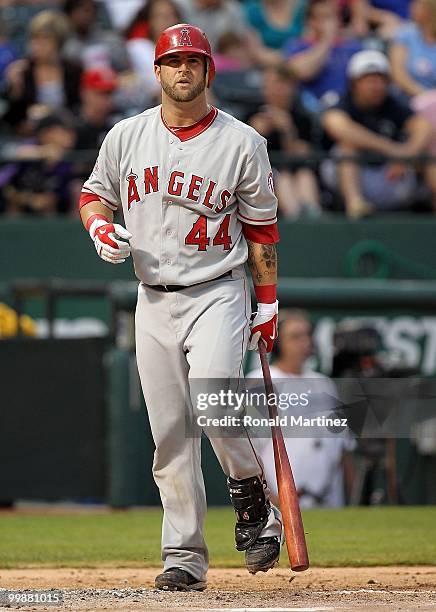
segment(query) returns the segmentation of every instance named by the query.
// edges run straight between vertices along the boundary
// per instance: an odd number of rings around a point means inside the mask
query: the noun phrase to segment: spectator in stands
[[[217,49],[214,55],[214,61],[217,73],[221,74],[228,72],[234,72],[245,71],[253,68],[253,62],[248,48],[246,39],[241,35],[234,32],[226,32],[219,37],[217,44]]]
[[[116,105],[122,115],[128,117],[143,111],[147,107],[151,106],[154,102],[152,97],[153,93],[140,74],[133,70],[124,40],[119,35],[112,31],[104,30],[98,25],[97,16],[97,4],[95,0],[65,0],[64,9],[70,20],[74,34],[67,42],[65,47],[67,56],[80,56],[86,70],[104,67],[114,69],[119,75],[118,87],[116,93]]]
[[[249,25],[257,31],[264,45],[272,49],[281,50],[285,43],[291,38],[295,38],[300,36],[303,30],[304,24],[304,11],[306,0],[249,0],[245,6],[245,14]]]
[[[116,30],[121,32],[125,30],[134,17],[147,1],[148,0],[100,0],[100,3],[103,3],[110,18],[110,20]]]
[[[413,22],[406,23],[397,32],[390,46],[390,57],[393,81],[406,96],[414,96],[430,89],[436,89],[436,0],[413,0],[411,13]]]
[[[280,53],[267,47],[262,43],[259,33],[249,26],[245,18],[242,6],[237,0],[178,0],[179,5],[187,21],[202,29],[207,35],[213,50],[217,49],[218,40],[225,33],[233,33],[244,37],[250,60],[260,65],[281,63],[282,58]]]
[[[309,0],[306,15],[306,27],[304,37],[297,40],[291,40],[284,49],[284,53],[288,60],[289,69],[303,82],[303,91],[305,95],[305,103],[315,111],[319,107],[316,101],[326,104],[331,104],[335,102],[345,93],[347,85],[346,68],[350,57],[362,48],[359,40],[345,38],[340,32],[340,21],[335,0]]]
[[[411,5],[411,16],[413,21],[406,23],[400,27],[393,39],[390,48],[390,56],[393,81],[400,91],[404,98],[411,97],[411,105],[414,110],[428,119],[433,127],[431,143],[427,152],[432,156],[436,156],[436,0],[415,0]],[[428,180],[436,182],[434,172],[427,171]]]
[[[414,111],[424,117],[432,127],[432,133],[430,142],[426,153],[436,160],[436,89],[432,89],[419,94],[412,99],[411,106]],[[431,164],[428,162],[426,174],[426,180],[433,194],[436,193],[436,163]],[[436,203],[433,201],[433,209],[436,213]]]
[[[376,10],[388,12],[398,17],[402,20],[408,19],[410,12],[410,5],[413,0],[368,0],[371,7]]]
[[[9,164],[9,177],[3,192],[6,202],[6,212],[11,215],[30,214],[41,216],[48,216],[58,213],[67,213],[73,200],[71,191],[74,174],[72,163],[64,159],[74,146],[75,132],[71,118],[65,114],[58,113],[44,116],[38,122],[35,128],[35,139],[33,143],[19,146],[15,153],[16,157],[23,161],[13,164]]]
[[[6,72],[6,102],[8,106],[4,119],[9,125],[21,129],[27,117],[29,108],[36,104],[45,106],[53,110],[67,106],[71,109],[77,108],[79,101],[79,88],[81,69],[77,64],[61,58],[61,51],[68,32],[68,24],[63,15],[49,10],[40,12],[29,24],[29,53],[26,58],[17,60],[10,64]]]
[[[124,35],[127,40],[143,39],[147,39],[155,43],[161,32],[172,25],[183,22],[184,18],[178,4],[173,0],[148,0],[140,8],[129,22],[125,29]]]
[[[367,20],[371,27],[375,28],[376,33],[384,40],[390,40],[404,20],[408,19],[411,0],[361,0],[366,6]]]
[[[350,159],[338,163],[337,176],[329,177],[325,171],[323,176],[331,186],[338,186],[345,203],[347,215],[358,218],[375,210],[388,210],[406,208],[412,203],[417,188],[416,175],[412,166],[397,160],[417,156],[424,151],[431,137],[431,127],[426,119],[413,113],[410,108],[397,101],[389,92],[390,70],[387,58],[380,52],[366,50],[354,55],[348,65],[349,90],[339,103],[324,113],[323,124],[327,132],[337,145],[339,153],[352,158],[361,155],[378,155],[379,159],[365,161],[362,166]],[[430,172],[432,167],[428,166],[425,171],[427,182],[431,188]],[[380,156],[390,156],[394,161],[383,161]]]
[[[96,0],[64,0],[64,11],[68,18],[71,29],[71,34],[66,42],[63,53],[65,57],[71,60],[77,59],[81,61],[84,68],[88,69],[104,65],[109,67],[118,72],[128,70],[130,66],[128,55],[123,39],[116,32],[102,29],[97,23],[98,9]]]
[[[157,99],[161,89],[154,73],[154,48],[160,33],[168,27],[183,22],[183,17],[177,5],[171,0],[148,0],[147,4],[136,15],[126,30],[127,42],[127,47],[132,67],[141,78],[151,95]]]
[[[363,38],[367,36],[369,32],[369,25],[367,17],[367,0],[338,0],[337,2],[339,13],[343,26],[343,30],[347,30],[353,36],[357,38]]]
[[[263,91],[264,103],[257,112],[249,118],[248,123],[267,139],[267,145],[270,152],[278,152],[288,155],[295,155],[301,158],[297,161],[276,165],[280,170],[276,172],[275,178],[276,192],[279,204],[279,212],[289,218],[294,218],[302,212],[316,213],[320,211],[318,189],[314,172],[304,159],[311,151],[312,124],[311,119],[301,102],[297,92],[297,83],[286,68],[287,67],[269,67],[263,71]]]
[[[345,505],[345,484],[350,491],[353,477],[350,452],[355,449],[355,441],[346,434],[335,435],[327,430],[317,430],[316,437],[309,437],[305,434],[299,435],[290,421],[290,414],[296,417],[312,417],[331,414],[337,404],[336,398],[338,394],[334,384],[329,378],[309,368],[307,362],[313,351],[311,323],[308,314],[301,310],[284,310],[281,314],[279,325],[279,338],[275,347],[271,375],[278,394],[311,392],[309,405],[293,408],[290,404],[279,411],[281,417],[288,416],[288,422],[282,429],[300,500],[301,507],[339,507]],[[278,505],[278,492],[275,471],[273,446],[267,431],[263,436],[255,439],[256,447],[262,459],[268,486],[272,494],[272,502]],[[262,381],[262,370],[258,369],[249,373],[247,378]]]
[[[5,73],[8,66],[14,61],[18,58],[18,53],[15,47],[8,38],[6,28],[4,23],[0,19],[0,88],[3,89],[5,82]]]
[[[75,122],[76,139],[75,149],[81,152],[80,157],[75,164],[75,171],[76,179],[71,187],[77,190],[77,198],[81,197],[80,192],[83,182],[90,174],[95,162],[95,153],[100,147],[106,135],[120,117],[115,110],[115,94],[117,90],[119,78],[116,73],[109,68],[102,67],[86,71],[82,76],[80,93],[81,97],[81,107]]]
[[[206,33],[212,47],[212,49],[216,49],[219,36],[226,32],[232,32],[245,35],[248,31],[248,26],[244,17],[242,6],[237,0],[179,0],[178,4],[188,22],[200,28]]]
[[[100,147],[104,138],[115,122],[114,111],[114,102],[113,95],[117,87],[117,74],[108,68],[96,68],[96,69],[85,71],[82,76],[81,85],[81,106],[76,125],[76,149],[80,150],[95,151]]]

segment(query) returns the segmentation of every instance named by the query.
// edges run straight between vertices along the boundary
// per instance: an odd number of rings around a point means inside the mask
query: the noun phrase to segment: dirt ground
[[[159,592],[153,588],[153,579],[160,569],[146,568],[49,569],[45,568],[0,570],[0,589],[62,589],[65,604],[58,606],[21,606],[20,610],[156,610],[181,610],[185,611],[214,610],[346,610],[365,608],[369,610],[436,610],[436,567],[374,567],[369,568],[314,568],[300,574],[295,574],[285,568],[277,568],[266,574],[250,575],[243,569],[211,569],[208,578],[208,589],[201,593],[171,593]]]

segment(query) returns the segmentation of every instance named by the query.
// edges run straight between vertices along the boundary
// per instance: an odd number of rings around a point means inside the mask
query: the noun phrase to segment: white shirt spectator
[[[151,40],[143,38],[136,38],[126,42],[127,49],[132,67],[135,72],[141,79],[147,91],[151,95],[156,95],[160,93],[161,87],[155,76],[154,69],[154,62],[155,44]]]
[[[343,452],[355,449],[355,441],[343,434],[335,435],[331,432],[326,430],[326,437],[298,437],[291,431],[293,426],[288,424],[289,431],[282,427],[283,436],[297,489],[304,492],[300,498],[300,504],[302,508],[319,507],[340,507],[345,504],[344,487],[344,477],[342,465]],[[329,378],[312,370],[305,370],[303,376],[297,376],[284,372],[276,367],[271,365],[271,376],[274,384],[287,379],[293,379],[303,381],[310,379],[308,386],[313,394],[324,399],[325,405],[319,407],[321,412],[327,416],[330,406],[333,410],[338,393],[335,386]],[[265,476],[271,495],[272,502],[279,506],[273,447],[271,438],[256,438],[256,449],[259,453],[264,464]],[[262,380],[262,369],[250,371],[247,377]],[[299,408],[299,414],[304,415],[304,408]],[[286,391],[293,391],[286,383]],[[279,394],[282,390],[280,386],[276,389]],[[279,411],[279,417],[287,413]]]
[[[144,0],[100,0],[106,7],[108,14],[110,15],[111,21],[115,28],[119,31],[123,31],[128,25],[138,11],[144,4]]]

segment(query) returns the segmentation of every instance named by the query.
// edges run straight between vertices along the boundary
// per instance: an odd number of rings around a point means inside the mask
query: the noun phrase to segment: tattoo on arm
[[[255,284],[260,284],[264,277],[268,277],[275,272],[277,265],[277,256],[275,244],[257,244],[247,240],[248,248],[248,257],[247,262],[253,277]]]
[[[262,244],[262,260],[265,264],[266,268],[270,271],[272,271],[276,268],[277,264],[277,257],[276,248],[274,244]]]
[[[247,241],[248,247],[248,257],[247,261],[248,265],[253,277],[254,281],[260,283],[262,276],[258,267],[257,262],[255,256],[253,244],[251,241]]]

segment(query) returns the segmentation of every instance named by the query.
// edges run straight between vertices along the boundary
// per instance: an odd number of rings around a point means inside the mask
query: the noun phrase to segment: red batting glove
[[[250,327],[251,333],[248,348],[250,350],[258,350],[258,344],[260,339],[262,339],[266,346],[267,353],[271,352],[274,342],[277,337],[278,301],[276,300],[273,304],[258,303],[258,308]]]
[[[91,224],[89,228],[89,232],[99,256],[106,261],[115,264],[123,263],[130,254],[131,250],[129,243],[124,241],[130,239],[132,236],[125,228],[118,224],[111,223],[101,218],[96,218]],[[120,237],[125,240],[119,240]]]

